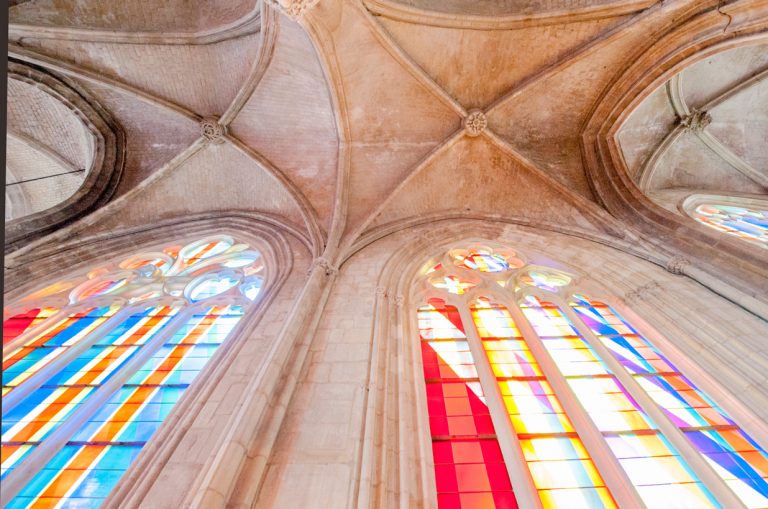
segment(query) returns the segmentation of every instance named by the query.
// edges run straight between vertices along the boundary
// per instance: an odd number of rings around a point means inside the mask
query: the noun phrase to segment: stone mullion
[[[609,304],[631,322],[632,326],[637,330],[677,366],[678,370],[687,378],[692,379],[705,394],[714,396],[716,403],[740,423],[740,427],[750,435],[763,449],[768,450],[768,426],[755,411],[768,406],[766,391],[757,389],[747,392],[752,399],[751,404],[745,403],[743,397],[737,400],[733,398],[727,387],[728,383],[724,378],[732,372],[733,360],[723,357],[721,353],[701,344],[702,352],[696,351],[687,339],[685,345],[670,345],[666,338],[644,324],[644,320],[630,307],[607,298],[599,300]],[[661,302],[662,296],[654,296],[653,304],[644,301],[634,302],[635,306],[642,305],[651,310],[659,324],[668,327],[680,328],[679,321],[685,317],[671,315],[667,310],[676,308],[674,302]],[[702,365],[691,361],[683,352],[690,352],[697,359],[711,357],[720,369],[714,381]],[[738,374],[750,384],[759,384],[760,380],[755,378],[753,374],[746,373],[744,366],[739,366]],[[766,359],[753,355],[750,359],[750,368],[761,373],[759,363],[764,363]],[[688,336],[685,331],[678,329],[678,336]],[[715,342],[713,332],[705,332]],[[700,326],[689,321],[690,326],[695,328]],[[742,354],[742,358],[749,353],[748,346],[747,351]]]
[[[618,506],[623,509],[628,508],[641,509],[645,507],[637,491],[624,470],[604,439],[603,435],[581,404],[533,327],[513,299],[503,296],[498,300],[507,308],[549,383],[582,442],[596,466]]]
[[[570,306],[558,299],[558,303],[564,313],[584,339],[595,351],[612,372],[619,382],[623,385],[645,413],[651,418],[665,438],[671,442],[683,460],[687,462],[696,475],[723,507],[730,509],[746,509],[746,507],[702,456],[695,449],[679,428],[668,418],[666,414],[643,389],[630,373],[626,371],[607,346],[595,336],[590,328],[584,324]]]
[[[475,326],[467,300],[455,298],[451,301],[459,311],[469,346],[474,359],[480,381],[494,426],[498,442],[503,454],[515,497],[520,507],[535,509],[542,509],[542,504],[537,490],[529,470],[516,433],[513,427],[496,379],[491,367],[483,345]]]

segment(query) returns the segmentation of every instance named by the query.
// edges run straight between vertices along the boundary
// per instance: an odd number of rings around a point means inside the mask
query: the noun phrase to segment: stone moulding
[[[483,13],[453,12],[449,9],[441,10],[419,7],[394,0],[363,0],[365,7],[375,15],[381,16],[400,21],[440,27],[492,30],[503,30],[581,21],[626,15],[646,9],[657,2],[653,0],[617,0],[600,5],[585,7],[566,7],[542,8],[539,12],[533,13],[511,8],[505,13]],[[507,5],[515,5],[512,1]],[[440,5],[439,1],[434,3]]]
[[[139,43],[173,45],[197,45],[212,44],[256,33],[261,29],[260,8],[258,1],[254,0],[255,8],[239,19],[224,25],[197,31],[177,31],[173,32],[141,31],[131,32],[71,27],[48,26],[10,22],[8,26],[9,39],[18,41],[26,37],[32,38],[100,42],[125,43],[132,44]]]
[[[106,110],[78,86],[36,66],[22,63],[15,60],[8,60],[8,77],[31,84],[48,94],[61,104],[73,111],[93,137],[94,143],[91,167],[87,169],[86,177],[79,189],[68,199],[45,210],[5,223],[5,253],[12,251],[31,241],[54,231],[63,225],[94,210],[109,201],[116,189],[123,171],[125,156],[125,135],[121,127]]]

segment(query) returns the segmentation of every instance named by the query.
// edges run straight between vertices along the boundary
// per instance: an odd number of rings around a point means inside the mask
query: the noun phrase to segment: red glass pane
[[[32,327],[35,326],[53,314],[56,310],[49,308],[36,308],[9,318],[3,322],[3,345],[5,345]]]
[[[438,509],[465,509],[518,508],[498,442],[495,437],[495,431],[474,366],[474,360],[469,350],[458,310],[439,299],[430,299],[429,304],[419,310],[419,318],[422,358],[426,387],[427,403],[435,469]]]

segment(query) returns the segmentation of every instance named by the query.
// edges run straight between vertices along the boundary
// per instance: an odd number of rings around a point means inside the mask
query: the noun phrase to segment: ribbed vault
[[[663,2],[632,0],[490,2],[455,0],[285,0],[209,2],[199,8],[174,0],[149,13],[138,1],[113,2],[32,0],[11,6],[10,55],[70,79],[105,107],[126,132],[125,169],[114,200],[68,231],[97,232],[163,218],[236,209],[275,218],[310,241],[315,252],[339,264],[365,241],[430,218],[466,217],[577,229],[659,250],[656,236],[641,232],[644,219],[626,219],[610,208],[584,147],[585,129],[609,92],[634,65],[674,32],[696,37],[710,30],[736,39],[746,27],[757,32],[767,23],[759,0],[678,0]],[[635,186],[652,197],[680,188],[755,194],[765,192],[764,116],[748,109],[766,101],[763,74],[766,64],[764,47],[745,43],[730,52],[713,51],[676,69],[676,76],[635,106],[617,113],[629,117],[618,137]],[[689,133],[679,123],[704,107],[713,120],[701,132]]]

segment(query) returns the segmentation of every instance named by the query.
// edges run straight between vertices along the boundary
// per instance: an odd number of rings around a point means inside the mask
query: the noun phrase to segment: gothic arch
[[[605,93],[582,131],[582,152],[593,190],[604,205],[611,213],[639,229],[661,249],[697,261],[705,272],[742,291],[753,286],[755,281],[766,281],[765,251],[706,230],[674,212],[667,210],[651,201],[632,180],[618,144],[617,133],[630,114],[646,97],[683,68],[712,55],[736,47],[760,43],[766,41],[766,31],[754,19],[767,16],[767,10],[742,1],[732,3],[722,12],[714,7],[709,8],[682,25],[675,28],[626,68]],[[764,305],[763,292],[748,290]]]
[[[732,400],[735,393],[740,400],[726,408],[753,434],[758,434],[765,440],[764,416],[752,414],[749,408],[758,408],[768,402],[768,388],[751,386],[756,393],[746,401],[734,382],[734,372],[751,369],[746,362],[736,367],[726,350],[714,351],[711,346],[729,336],[728,330],[718,325],[708,324],[702,327],[703,317],[686,320],[684,309],[675,309],[675,299],[697,298],[685,280],[661,271],[645,261],[622,253],[618,250],[554,233],[535,233],[523,227],[498,228],[466,221],[454,224],[452,229],[416,229],[408,235],[418,240],[408,243],[389,258],[380,275],[376,296],[368,397],[363,435],[365,437],[356,484],[357,502],[360,507],[374,507],[382,505],[429,505],[435,497],[428,467],[431,456],[424,397],[419,392],[420,360],[416,351],[419,336],[415,321],[415,310],[420,304],[414,296],[413,284],[420,277],[419,270],[452,248],[477,244],[512,248],[529,256],[529,262],[556,268],[580,277],[579,287],[613,306],[655,342],[720,403]],[[697,340],[706,347],[697,357],[702,363],[693,360],[687,352]],[[725,300],[713,294],[706,295],[706,306],[730,306]],[[730,308],[728,312],[750,316],[741,309]],[[714,380],[709,373],[732,373]],[[671,294],[672,302],[659,302]],[[365,249],[355,256],[365,256]]]
[[[202,375],[189,389],[139,456],[115,487],[106,501],[106,506],[121,506],[127,498],[140,500],[156,476],[182,442],[194,418],[224,377],[229,376],[234,362],[256,330],[290,274],[294,271],[294,253],[308,248],[286,237],[281,228],[271,223],[235,216],[203,220],[192,218],[163,225],[149,225],[141,229],[112,232],[108,238],[93,237],[72,241],[36,259],[18,261],[17,272],[25,272],[33,280],[5,295],[10,305],[6,310],[6,316],[25,312],[33,308],[52,306],[61,309],[69,304],[68,299],[57,296],[61,290],[67,293],[86,291],[100,276],[73,289],[65,283],[87,270],[105,268],[110,261],[128,260],[137,254],[156,251],[169,243],[184,245],[205,238],[221,239],[230,238],[246,244],[258,252],[266,269],[258,298],[239,321]],[[34,468],[28,462],[21,464],[19,474],[6,489],[16,491]],[[151,299],[145,302],[166,306],[182,305],[179,296]],[[47,297],[39,291],[55,281],[65,281],[53,297]],[[195,295],[184,293],[191,300],[186,309],[177,313],[182,318],[201,306],[195,303]],[[122,319],[115,313],[113,322],[103,322],[105,329],[101,334],[110,333]],[[48,326],[60,313],[26,331],[33,334]],[[204,283],[205,274],[194,278],[191,284]],[[226,429],[222,429],[219,440],[226,446]],[[43,456],[29,457],[33,463],[39,464]],[[225,304],[225,300],[214,297],[207,301]],[[62,263],[62,257],[69,257],[72,263]],[[237,426],[235,418],[228,426]],[[22,298],[31,293],[31,300]],[[104,296],[99,302],[107,303]]]
[[[52,232],[66,223],[91,211],[107,202],[115,191],[121,176],[124,162],[125,138],[122,129],[100,105],[80,88],[40,68],[13,60],[8,61],[8,77],[34,86],[71,111],[92,139],[89,153],[90,168],[83,168],[85,177],[80,186],[73,194],[60,203],[53,203],[47,208],[6,223],[5,252],[18,248],[31,240]],[[32,143],[27,136],[20,136],[24,143]]]

